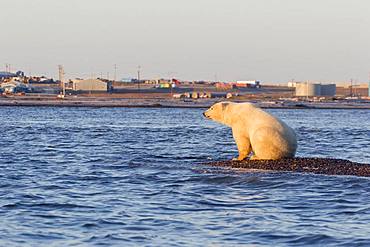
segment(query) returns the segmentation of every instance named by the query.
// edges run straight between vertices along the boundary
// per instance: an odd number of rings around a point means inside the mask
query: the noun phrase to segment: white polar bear
[[[232,128],[232,132],[239,152],[238,160],[242,160],[248,157],[251,152],[254,152],[250,159],[270,159],[274,160],[276,159],[294,157],[297,149],[297,143],[295,131],[282,121],[259,108],[250,103],[219,102],[215,104],[202,114],[208,118],[226,125]]]

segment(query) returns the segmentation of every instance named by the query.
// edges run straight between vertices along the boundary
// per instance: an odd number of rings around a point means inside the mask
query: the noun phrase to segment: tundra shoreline
[[[97,99],[91,99],[87,100],[73,99],[24,99],[4,98],[0,100],[0,107],[3,106],[44,107],[131,107],[144,108],[142,107],[155,108],[207,108],[217,102],[221,101],[223,100],[200,100],[186,101],[170,99]],[[370,103],[334,102],[323,103],[319,102],[288,102],[278,103],[262,102],[258,101],[256,102],[250,101],[262,108],[294,109],[370,109]],[[239,100],[234,102],[240,102]]]

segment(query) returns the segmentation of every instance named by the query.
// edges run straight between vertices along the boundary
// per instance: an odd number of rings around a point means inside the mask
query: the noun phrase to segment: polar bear
[[[248,103],[218,102],[202,114],[207,118],[226,125],[232,128],[232,133],[238,149],[239,155],[237,160],[243,160],[253,153],[250,159],[264,160],[267,159],[273,160],[283,158],[294,157],[297,147],[296,135],[293,129],[291,128],[281,120],[273,116],[252,104]]]

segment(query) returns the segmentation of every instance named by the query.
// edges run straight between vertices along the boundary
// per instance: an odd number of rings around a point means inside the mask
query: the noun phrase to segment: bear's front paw
[[[256,155],[252,155],[250,158],[250,160],[259,160],[259,159]]]

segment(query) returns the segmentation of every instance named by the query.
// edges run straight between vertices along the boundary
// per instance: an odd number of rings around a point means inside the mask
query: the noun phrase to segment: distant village
[[[354,100],[369,99],[370,94],[369,83],[347,82],[328,83],[312,82],[300,82],[290,81],[284,84],[266,83],[262,83],[258,80],[246,80],[222,82],[218,81],[184,81],[176,78],[160,79],[152,79],[126,78],[118,80],[111,80],[104,78],[78,78],[65,80],[63,67],[59,66],[59,77],[57,80],[43,76],[26,76],[24,72],[20,71],[13,72],[9,70],[4,71],[0,71],[0,92],[3,97],[34,95],[45,95],[63,98],[70,96],[102,96],[109,97],[116,95],[141,94],[163,95],[163,97],[170,97],[174,99],[229,98],[234,98],[245,99],[249,98],[256,99],[260,98],[274,100],[278,99],[295,100],[316,100],[339,99],[349,99]]]
[[[228,82],[194,81],[181,81],[175,78],[167,79],[148,79],[142,80],[135,78],[124,78],[120,80],[111,80],[103,78],[92,78],[84,79],[78,78],[65,81],[60,79],[56,80],[42,76],[25,76],[24,72],[18,71],[14,73],[7,71],[0,71],[0,92],[5,95],[28,94],[32,93],[43,94],[65,94],[69,95],[88,94],[116,93],[139,92],[164,92],[168,91],[173,93],[180,92],[184,89],[192,91],[188,92],[184,92],[183,96],[191,97],[195,97],[195,95],[192,89],[200,89],[202,84],[205,92],[198,95],[199,98],[208,97],[212,97],[205,86],[210,86],[220,91],[224,91],[241,88],[261,88],[260,81],[255,80]],[[179,96],[175,93],[174,98]]]

